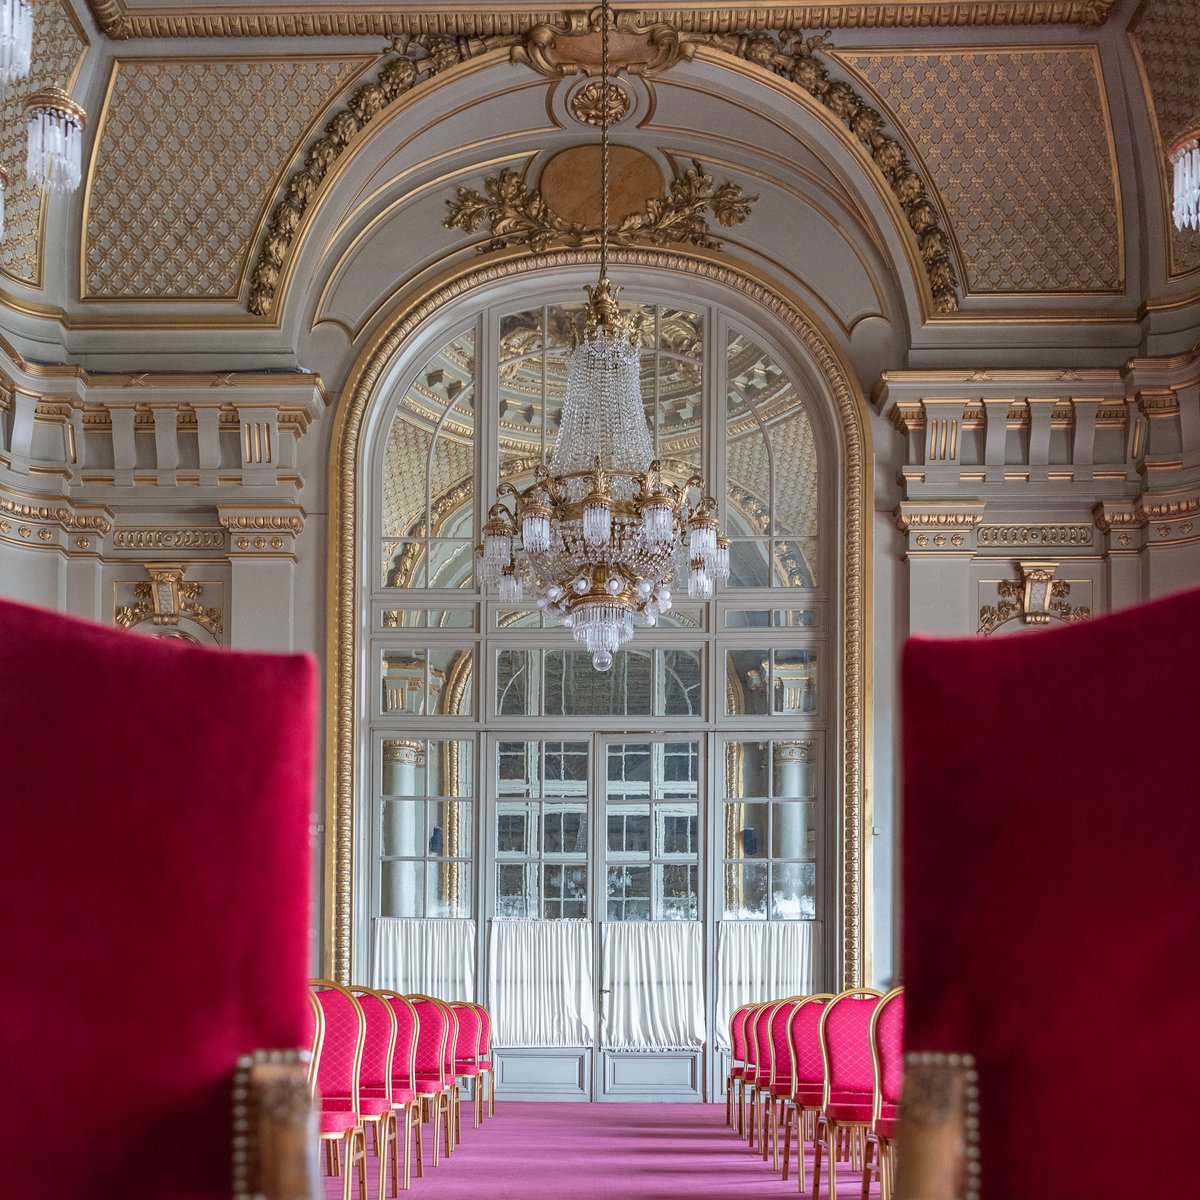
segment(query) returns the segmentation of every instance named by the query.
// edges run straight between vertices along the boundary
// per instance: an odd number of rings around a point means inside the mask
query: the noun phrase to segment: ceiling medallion
[[[559,432],[548,463],[535,466],[533,482],[523,488],[501,482],[476,549],[483,584],[496,585],[501,603],[512,605],[522,600],[526,583],[537,593],[537,605],[547,618],[568,628],[587,651],[597,672],[611,668],[614,653],[634,635],[635,620],[652,627],[672,606],[671,584],[679,572],[686,576],[689,597],[708,599],[718,579],[728,578],[730,542],[720,534],[716,501],[704,492],[703,478],[695,474],[679,482],[669,481],[656,457],[642,401],[640,370],[641,316],[622,312],[607,273],[609,233],[609,110],[603,101],[609,93],[609,5],[604,0],[601,9],[601,201],[599,274],[566,361],[567,375]]]
[[[627,116],[631,107],[630,97],[623,87],[615,83],[602,84],[598,79],[586,83],[571,96],[569,106],[572,115],[581,123],[595,127],[601,126],[603,119],[603,111],[606,98],[609,123],[619,122]]]

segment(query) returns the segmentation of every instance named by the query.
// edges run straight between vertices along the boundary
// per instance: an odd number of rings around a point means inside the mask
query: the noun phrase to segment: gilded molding
[[[135,602],[131,605],[118,606],[114,617],[115,623],[128,630],[149,619],[156,626],[170,627],[178,625],[180,617],[186,617],[196,622],[218,640],[223,632],[223,614],[220,608],[202,605],[204,586],[201,582],[184,580],[185,568],[179,565],[147,564],[145,569],[151,578],[135,583],[134,588]]]
[[[563,221],[549,206],[537,188],[528,189],[518,173],[507,168],[498,176],[485,178],[483,194],[460,186],[453,200],[446,201],[450,211],[442,224],[473,234],[484,220],[490,224],[491,239],[476,248],[478,253],[484,254],[522,244],[537,252],[555,244],[576,247],[599,243],[599,229]],[[631,213],[608,233],[610,244],[628,246],[643,244],[652,246],[691,245],[710,250],[721,250],[721,243],[711,235],[706,216],[710,210],[723,228],[743,224],[758,196],[747,196],[737,184],[728,181],[718,186],[697,160],[691,167],[675,175],[666,196],[649,200],[645,211]]]
[[[523,42],[510,50],[511,61],[525,65],[552,80],[579,73],[596,74],[600,63],[601,12],[595,9],[563,12],[559,20],[551,23],[537,23],[526,33]],[[629,74],[651,77],[669,69],[681,60],[690,61],[696,50],[695,44],[681,39],[678,30],[666,23],[643,24],[637,12],[625,10],[616,12],[611,35],[617,43],[617,67]],[[574,47],[563,47],[562,39],[580,42]]]
[[[1020,579],[1001,580],[997,586],[998,599],[996,605],[985,605],[980,608],[977,634],[989,636],[1002,625],[1019,617],[1025,625],[1047,625],[1054,619],[1068,623],[1088,619],[1092,614],[1089,606],[1070,604],[1071,585],[1067,581],[1053,579],[1059,564],[1051,561],[1023,562],[1017,563]]]
[[[283,532],[297,535],[302,532],[304,524],[304,515],[301,510],[293,509],[277,512],[262,510],[235,510],[223,506],[218,509],[218,518],[222,526],[231,533],[252,532]]]
[[[150,527],[126,527],[113,533],[113,548],[118,549],[136,550],[159,549],[224,550],[226,538],[224,530],[217,528],[172,528]]]
[[[1029,546],[1090,546],[1093,542],[1093,527],[1083,523],[996,524],[981,525],[977,531],[977,543],[981,546],[1016,547]]]
[[[980,1200],[979,1122],[979,1081],[972,1055],[908,1051],[904,1056],[904,1151],[898,1158],[898,1176],[895,1194],[909,1200]]]
[[[43,505],[23,503],[0,495],[0,513],[4,513],[19,521],[52,522],[67,531],[85,531],[104,536],[112,530],[112,515],[82,515],[65,505]]]
[[[983,517],[983,503],[974,508],[957,507],[940,509],[930,509],[927,505],[916,507],[904,501],[895,511],[894,515],[898,529],[902,532],[927,528],[942,529],[951,528],[955,529],[974,528],[981,524]]]
[[[328,644],[330,648],[326,888],[326,971],[335,979],[348,980],[352,974],[355,789],[355,717],[357,710],[359,515],[357,504],[365,417],[386,369],[418,330],[448,304],[489,284],[556,267],[594,267],[594,253],[561,249],[504,263],[492,262],[465,273],[411,303],[369,347],[351,370],[337,414],[330,464],[330,579]],[[870,674],[870,647],[867,636],[871,491],[869,428],[862,402],[846,369],[823,334],[800,309],[758,281],[728,266],[674,250],[615,249],[614,264],[663,270],[707,280],[737,291],[788,329],[827,384],[838,419],[843,455],[842,524],[841,755],[842,855],[839,867],[839,904],[842,933],[841,981],[846,987],[862,983],[864,973],[866,776],[869,759],[868,689]]]
[[[328,7],[304,6],[263,11],[231,11],[228,5],[210,8],[194,5],[131,12],[122,0],[86,0],[103,34],[115,40],[162,38],[379,36],[416,35],[487,36],[509,34],[538,23],[550,23],[560,18],[559,10],[512,10],[449,8],[438,11],[382,11],[374,5]],[[834,28],[891,28],[1078,24],[1096,26],[1105,23],[1116,0],[842,0],[814,0],[810,3],[764,4],[752,9],[682,6],[642,10],[640,15],[647,23],[665,23],[682,32],[704,33],[737,30],[750,15],[757,24],[778,30],[801,25]]]
[[[959,278],[951,256],[952,244],[923,181],[909,161],[899,140],[884,133],[884,116],[868,104],[850,82],[832,79],[817,54],[831,48],[824,33],[805,37],[803,33],[758,31],[745,34],[712,34],[696,39],[715,49],[764,68],[799,86],[829,111],[859,141],[890,188],[915,237],[936,313],[947,314],[957,311]]]

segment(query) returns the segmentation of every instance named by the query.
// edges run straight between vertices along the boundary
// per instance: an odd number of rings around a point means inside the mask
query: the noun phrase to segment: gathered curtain
[[[814,991],[815,965],[819,951],[820,923],[811,921],[726,921],[718,924],[717,953],[717,993],[715,1015],[717,1044],[723,1049],[729,1048],[729,1020],[733,1011],[743,1004],[809,994]]]
[[[489,1000],[494,1025],[493,1040],[497,1047],[574,1047],[591,1045],[595,1035],[594,980],[590,921],[579,920],[497,919],[490,921],[489,954]]]
[[[702,925],[698,922],[660,921],[656,922],[608,922],[602,925],[602,986],[609,991],[602,996],[602,1046],[610,1051],[701,1049],[706,1037]]]
[[[373,986],[391,989],[404,994],[425,994],[447,1001],[476,1001],[475,941],[477,924],[472,919],[413,919],[381,917],[374,920],[375,945]]]

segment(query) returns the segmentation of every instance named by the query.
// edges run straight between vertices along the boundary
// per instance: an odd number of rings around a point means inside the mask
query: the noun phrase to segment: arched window
[[[365,757],[358,843],[359,962],[369,959],[373,924],[459,918],[472,924],[478,995],[486,993],[488,923],[575,921],[593,941],[601,983],[606,979],[600,927],[632,922],[695,929],[713,954],[727,933],[764,941],[772,928],[820,926],[836,905],[836,709],[836,623],[831,564],[832,425],[769,334],[720,305],[643,292],[642,396],[657,455],[676,482],[699,470],[718,499],[731,548],[731,577],[710,602],[691,601],[679,588],[674,609],[652,629],[641,629],[602,674],[564,630],[547,625],[533,603],[509,607],[477,582],[474,552],[479,526],[501,480],[523,486],[553,448],[561,408],[571,324],[582,307],[569,295],[556,303],[500,303],[472,313],[396,371],[368,460],[368,670],[378,674],[366,693],[377,697],[359,742]],[[724,1024],[720,961],[694,997],[711,1043]],[[811,936],[808,980],[818,985],[826,974]],[[596,1054],[607,1050],[603,1011],[595,1024]]]

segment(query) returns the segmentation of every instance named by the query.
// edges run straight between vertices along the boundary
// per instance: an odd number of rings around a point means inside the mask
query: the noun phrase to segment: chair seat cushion
[[[842,1123],[871,1123],[873,1106],[871,1097],[852,1093],[847,1094],[833,1096],[823,1109],[824,1114],[828,1119]]]
[[[485,1058],[476,1060],[477,1065],[481,1071],[491,1071],[492,1065],[490,1060]]]
[[[892,1140],[896,1138],[899,1126],[899,1117],[886,1117],[882,1116],[874,1122],[873,1129],[877,1136],[885,1139]]]
[[[823,1100],[823,1085],[802,1083],[794,1086],[791,1094],[793,1100],[798,1106],[812,1108],[819,1108]]]
[[[404,1107],[413,1102],[416,1097],[416,1093],[413,1089],[404,1087],[393,1087],[392,1092],[392,1101],[393,1107]]]
[[[320,1114],[321,1135],[342,1133],[357,1126],[359,1122],[357,1115],[353,1112],[348,1110],[331,1110],[323,1108]]]
[[[473,1060],[456,1060],[454,1068],[456,1076],[473,1076],[478,1074],[480,1070],[478,1063]]]
[[[435,1094],[445,1090],[440,1076],[428,1078],[418,1078],[414,1080],[414,1087],[416,1092],[423,1095],[430,1094]]]

